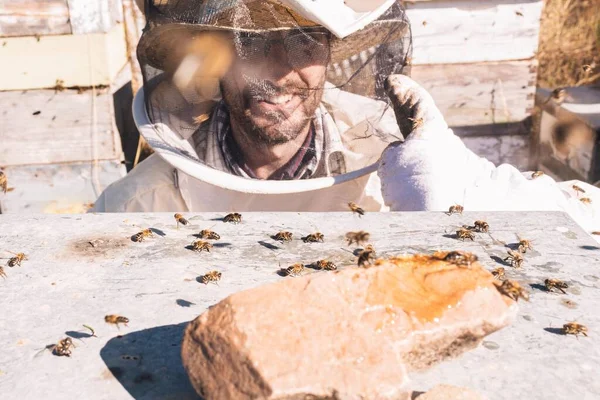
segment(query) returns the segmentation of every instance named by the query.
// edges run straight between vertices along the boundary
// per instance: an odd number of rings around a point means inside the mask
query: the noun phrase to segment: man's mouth
[[[265,102],[274,105],[280,105],[285,104],[289,102],[293,99],[294,95],[290,94],[280,94],[282,95],[264,96],[258,96],[256,100],[260,102]]]

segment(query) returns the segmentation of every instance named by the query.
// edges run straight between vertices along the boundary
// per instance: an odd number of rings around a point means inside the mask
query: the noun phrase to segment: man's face
[[[232,123],[254,142],[270,145],[284,143],[294,139],[305,130],[321,100],[325,78],[326,67],[329,61],[329,37],[324,31],[310,32],[296,30],[261,34],[235,34],[234,39],[237,56],[226,76],[221,81],[223,97],[229,108]]]

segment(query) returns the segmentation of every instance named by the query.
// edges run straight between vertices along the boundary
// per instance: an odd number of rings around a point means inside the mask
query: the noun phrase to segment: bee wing
[[[166,236],[165,232],[159,229],[155,228],[149,228],[152,232],[162,237],[164,237]]]

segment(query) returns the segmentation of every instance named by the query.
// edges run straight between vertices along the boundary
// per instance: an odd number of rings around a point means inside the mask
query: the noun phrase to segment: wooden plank
[[[424,65],[417,65],[412,68],[411,76],[428,90],[450,126],[472,126],[519,122],[530,116],[534,103],[537,65],[534,60],[468,64]]]
[[[0,37],[44,35],[54,35],[67,34],[71,33],[71,26],[69,22],[69,9],[66,0],[2,0],[0,3]]]
[[[412,24],[413,39],[414,43],[413,64],[436,64],[528,59],[534,57],[537,50],[541,13],[544,1],[538,0],[442,0],[444,1],[407,2],[407,13]]]
[[[16,166],[3,168],[9,180],[9,186],[15,188],[10,192],[0,196],[0,212],[4,214],[41,213],[77,213],[86,212],[90,204],[95,202],[100,193],[111,183],[119,179],[125,175],[125,168],[118,160],[100,161],[96,164],[89,162],[84,163],[52,164],[33,166]]]
[[[123,10],[121,0],[68,0],[71,27],[74,34],[83,34],[107,32],[115,26],[123,21]]]
[[[110,85],[115,76],[128,62],[123,24],[118,24],[107,33],[100,33],[85,35],[42,36],[38,41],[33,37],[4,38],[0,47],[0,60],[11,60],[2,64],[2,74],[0,74],[0,90],[14,90],[44,88],[50,88],[56,85],[57,80],[62,80],[64,86],[69,87],[79,86]]]
[[[41,90],[25,92],[16,91],[0,92],[0,144],[0,162],[2,166],[21,165],[97,160],[113,160],[121,158],[121,146],[114,120],[113,99],[108,89],[94,91],[90,90],[80,94],[73,90],[67,90],[60,92],[49,90]]]

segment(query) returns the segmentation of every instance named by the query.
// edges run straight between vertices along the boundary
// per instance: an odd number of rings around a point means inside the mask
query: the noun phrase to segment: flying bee
[[[456,235],[457,239],[459,239],[463,241],[467,239],[469,239],[472,241],[474,241],[475,236],[472,231],[466,228],[463,227],[456,231]]]
[[[8,179],[7,177],[3,171],[0,171],[0,189],[6,194],[8,190]]]
[[[360,216],[364,215],[365,213],[364,209],[359,206],[355,203],[354,202],[350,202],[349,201],[348,206],[352,212],[357,214]]]
[[[458,214],[462,214],[464,210],[464,207],[461,205],[452,205],[451,207],[450,205],[448,212],[446,213],[447,215]]]
[[[491,273],[496,279],[500,280],[504,280],[505,276],[505,270],[503,267],[499,267],[491,271]]]
[[[242,219],[242,215],[241,214],[236,212],[237,213],[232,213],[228,214],[223,218],[223,222],[230,223],[238,224],[241,223]]]
[[[205,252],[210,252],[210,249],[214,246],[210,243],[205,241],[199,240],[195,241],[191,244],[191,250],[198,252],[207,251]]]
[[[526,253],[528,249],[529,250],[533,250],[533,248],[530,240],[524,239],[519,238],[520,240],[518,244],[518,251],[521,253]]]
[[[71,347],[75,347],[70,336],[61,340],[57,344],[47,346],[46,349],[51,350],[52,354],[58,356],[62,356],[71,357]]]
[[[292,241],[293,234],[291,232],[285,231],[281,231],[271,237],[277,241],[279,241],[283,243]]]
[[[311,243],[324,242],[324,236],[323,234],[319,232],[315,232],[304,237],[301,239],[306,243]]]
[[[580,193],[581,194],[585,193],[585,190],[579,186],[574,184],[573,186],[572,184],[572,188],[578,195],[578,197]]]
[[[301,263],[297,263],[284,269],[284,272],[286,276],[296,276],[301,274],[304,270],[304,264]]]
[[[486,221],[480,220],[478,220],[474,222],[474,226],[473,229],[477,232],[484,233],[488,233],[489,231],[489,225]]]
[[[7,264],[9,267],[20,266],[23,260],[27,260],[28,259],[26,255],[23,253],[17,253],[16,255],[8,260]]]
[[[523,256],[518,252],[512,250],[508,250],[508,255],[504,260],[504,262],[508,262],[512,267],[517,268],[521,268],[522,264],[524,260]]]
[[[3,267],[1,265],[0,267],[0,276],[5,279],[6,279],[7,276],[5,272]]]
[[[211,271],[206,274],[202,276],[201,275],[200,282],[206,285],[211,282],[217,283],[215,282],[217,282],[221,279],[222,273],[217,271]]]
[[[532,179],[536,179],[544,175],[544,172],[542,171],[536,171],[532,173],[531,178]]]
[[[577,337],[580,333],[581,334],[587,337],[588,328],[585,326],[581,324],[575,322],[571,322],[563,325],[563,333],[566,334],[571,334],[576,336]]]
[[[551,289],[556,289],[560,290],[563,294],[567,293],[563,290],[567,288],[568,288],[568,284],[564,282],[557,279],[545,279],[544,283],[546,288],[549,292],[553,290]]]
[[[146,238],[155,236],[154,235],[153,230],[149,228],[141,231],[134,235],[133,240],[136,242],[143,242]]]
[[[524,300],[529,301],[529,296],[527,292],[518,282],[510,280],[505,280],[500,284],[496,284],[496,287],[499,292],[517,302],[519,298],[523,298]]]
[[[219,235],[215,232],[209,229],[205,229],[200,231],[198,236],[202,239],[214,240],[218,240],[220,239],[220,235]]]
[[[362,231],[354,232],[350,232],[346,233],[345,237],[348,243],[348,246],[352,245],[352,243],[356,243],[358,246],[359,244],[368,242],[370,238],[370,234],[367,232],[360,230]]]
[[[337,266],[332,262],[327,260],[318,260],[315,264],[318,269],[330,271],[335,270],[337,270]]]
[[[474,262],[478,261],[478,257],[472,253],[461,251],[450,251],[441,259],[447,262],[460,266],[469,266]]]
[[[105,322],[111,324],[113,324],[119,327],[119,324],[124,324],[126,327],[128,322],[129,324],[129,320],[127,317],[116,315],[106,315],[105,318]]]
[[[584,197],[579,199],[582,203],[587,204],[591,204],[592,202],[591,198],[587,197]]]
[[[372,245],[369,244],[359,253],[357,262],[358,266],[362,267],[366,265],[370,265],[374,261],[376,254],[375,255],[375,250]]]
[[[179,224],[183,225],[185,226],[189,224],[189,221],[185,218],[184,218],[182,214],[178,213],[174,214],[174,216],[175,219],[177,224],[177,229],[179,228]]]

